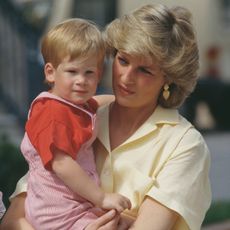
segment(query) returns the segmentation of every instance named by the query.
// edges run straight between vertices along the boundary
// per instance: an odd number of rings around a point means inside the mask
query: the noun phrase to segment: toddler
[[[119,194],[111,193],[105,193],[99,186],[99,181],[95,166],[92,144],[96,137],[97,122],[96,117],[97,103],[92,97],[95,93],[102,72],[105,53],[105,45],[100,31],[93,23],[82,19],[69,19],[51,29],[42,39],[41,47],[44,63],[45,80],[52,89],[48,92],[43,92],[32,102],[25,128],[25,134],[21,146],[21,150],[29,165],[29,172],[27,196],[25,204],[26,217],[35,229],[78,229],[84,229],[89,223],[100,215],[106,210],[113,209],[120,213],[126,208],[130,209],[131,203],[127,198]]]

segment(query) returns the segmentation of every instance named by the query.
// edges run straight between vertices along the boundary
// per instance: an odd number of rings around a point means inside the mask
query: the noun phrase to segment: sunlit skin
[[[78,59],[72,60],[68,57],[64,58],[62,62],[55,69],[51,63],[46,63],[45,68],[45,74],[47,82],[53,83],[53,85],[51,93],[75,104],[83,104],[88,100],[94,95],[96,91],[97,85],[99,81],[101,73],[101,70],[98,64],[97,56],[93,55],[87,59]]]
[[[114,58],[113,69],[113,88],[116,99],[114,103],[110,107],[110,112],[109,117],[110,121],[109,125],[110,135],[110,146],[112,150],[114,149],[124,142],[145,122],[155,109],[157,105],[158,98],[162,88],[165,83],[165,78],[163,73],[156,62],[151,58],[140,58],[126,54],[127,53],[118,52]]]
[[[144,110],[142,109],[148,108],[148,111],[151,107],[153,111],[157,104],[158,97],[162,88],[165,83],[165,79],[164,75],[162,71],[154,60],[149,58],[138,58],[122,52],[118,52],[115,57],[113,65],[113,87],[116,99],[119,105],[130,108]]]

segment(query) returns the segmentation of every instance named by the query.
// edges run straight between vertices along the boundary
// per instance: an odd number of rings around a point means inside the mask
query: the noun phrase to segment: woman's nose
[[[124,83],[133,83],[134,81],[134,72],[131,67],[127,68],[126,68],[122,75],[122,79]]]

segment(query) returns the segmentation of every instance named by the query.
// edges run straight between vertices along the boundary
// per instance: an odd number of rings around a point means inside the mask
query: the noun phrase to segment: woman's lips
[[[119,90],[121,94],[126,95],[130,95],[135,93],[126,87],[121,85],[118,85]]]

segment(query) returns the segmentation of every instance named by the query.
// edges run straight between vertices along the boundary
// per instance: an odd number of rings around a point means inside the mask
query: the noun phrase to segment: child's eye
[[[76,73],[76,70],[72,69],[70,69],[68,70],[66,71],[73,74]]]
[[[86,74],[94,74],[94,71],[90,70],[88,70],[87,69]]]

